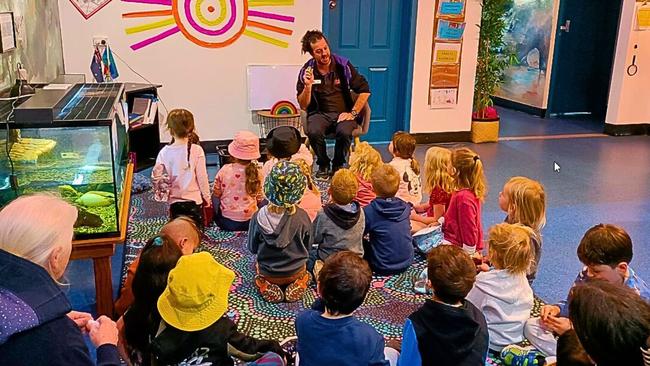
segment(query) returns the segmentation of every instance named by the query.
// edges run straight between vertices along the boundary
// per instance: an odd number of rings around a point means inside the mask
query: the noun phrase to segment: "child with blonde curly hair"
[[[350,170],[356,175],[359,187],[356,195],[354,201],[359,203],[363,207],[369,205],[371,201],[375,199],[376,195],[371,182],[373,171],[383,164],[381,156],[377,150],[372,147],[368,142],[361,142],[350,156]]]
[[[489,230],[489,258],[493,267],[490,271],[479,273],[476,278],[476,282],[466,298],[485,314],[489,333],[490,349],[499,352],[506,346],[524,341],[524,325],[529,318],[534,299],[532,290],[526,278],[526,273],[534,256],[534,252],[530,244],[530,238],[534,233],[530,228],[520,224],[501,223],[494,226]]]
[[[315,219],[322,206],[321,194],[312,176],[312,166],[302,159],[292,160],[300,169],[306,180],[306,186],[304,194],[300,200],[299,207],[305,210],[309,216],[312,223]]]
[[[415,214],[411,214],[411,219],[412,231],[416,232],[432,224],[436,224],[448,209],[455,184],[453,176],[452,154],[451,150],[440,147],[432,147],[427,150],[425,157],[423,190],[430,193],[428,202],[415,206],[416,212],[426,212],[426,216]]]
[[[546,220],[545,214],[546,210],[545,193],[544,188],[539,182],[526,177],[517,176],[513,177],[508,180],[499,195],[499,207],[508,214],[504,222],[522,224],[532,229],[534,234],[531,238],[531,244],[534,250],[534,259],[527,273],[527,277],[530,283],[534,281],[541,256],[542,243],[541,236],[541,229],[545,226]]]
[[[452,195],[449,205],[444,215],[444,220],[442,228],[444,235],[444,239],[455,245],[462,247],[468,254],[473,254],[483,249],[483,233],[481,219],[481,206],[487,191],[487,185],[482,162],[478,154],[468,148],[460,148],[452,152],[452,164],[454,168],[455,191]]]

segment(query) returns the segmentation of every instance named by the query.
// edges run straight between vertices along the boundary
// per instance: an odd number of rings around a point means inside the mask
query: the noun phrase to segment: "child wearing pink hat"
[[[263,200],[261,171],[257,161],[260,157],[259,138],[250,131],[240,131],[235,136],[233,140],[228,146],[228,151],[234,162],[224,165],[218,172],[214,181],[213,195],[219,203],[215,219],[217,224],[222,230],[233,231],[247,231],[250,219],[257,210],[259,201]]]

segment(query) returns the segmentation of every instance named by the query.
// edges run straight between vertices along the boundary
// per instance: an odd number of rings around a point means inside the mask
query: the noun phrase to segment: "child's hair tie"
[[[153,246],[162,246],[163,244],[163,239],[159,236],[158,236],[153,239]]]
[[[479,155],[475,155],[473,159],[474,161],[475,162],[479,160],[480,160],[480,156]]]

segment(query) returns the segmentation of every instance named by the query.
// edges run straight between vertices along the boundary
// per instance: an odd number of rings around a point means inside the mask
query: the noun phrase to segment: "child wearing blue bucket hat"
[[[311,222],[306,211],[297,206],[304,193],[306,185],[306,179],[298,165],[292,162],[281,161],[273,166],[264,183],[264,192],[269,204],[260,209],[251,219],[249,228],[248,247],[251,252],[257,255],[255,283],[265,300],[275,303],[284,301],[293,302],[300,300],[303,296],[309,284],[311,278],[306,269],[310,239]]]

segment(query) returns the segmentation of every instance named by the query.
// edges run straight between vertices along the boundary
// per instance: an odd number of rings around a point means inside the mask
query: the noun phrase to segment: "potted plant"
[[[498,141],[499,119],[497,111],[493,107],[492,96],[502,82],[505,69],[508,65],[508,57],[503,54],[504,45],[505,17],[507,6],[512,0],[482,0],[482,15],[481,19],[479,41],[477,66],[474,95],[471,134],[472,142],[478,143],[485,142],[494,142]]]

